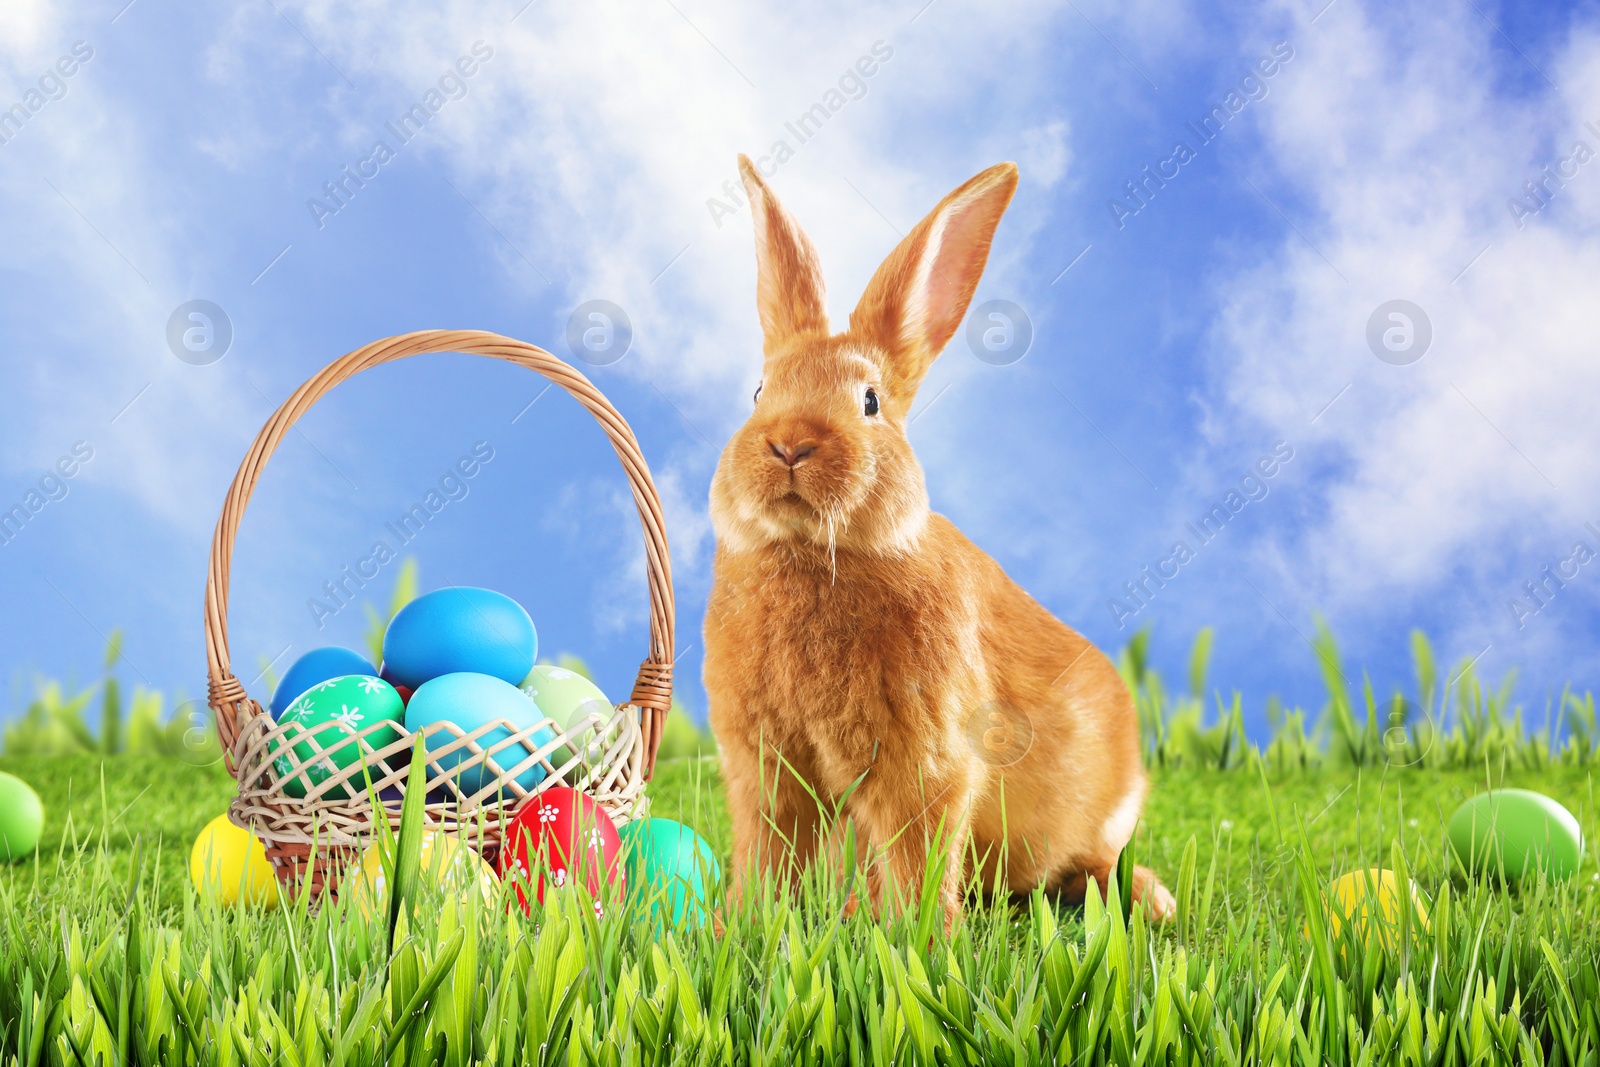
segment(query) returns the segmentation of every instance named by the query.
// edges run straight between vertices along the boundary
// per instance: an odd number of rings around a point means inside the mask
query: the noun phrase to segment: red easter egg
[[[398,685],[394,687],[402,702],[403,707],[407,705],[414,691],[407,687]]]
[[[500,852],[500,874],[514,886],[525,913],[531,910],[524,892],[524,884],[533,881],[538,901],[544,902],[546,871],[553,886],[558,889],[581,880],[595,901],[597,913],[602,912],[602,871],[613,898],[621,900],[625,884],[625,869],[621,859],[620,835],[608,814],[589,795],[570,788],[554,787],[525,799],[507,830],[507,838]]]

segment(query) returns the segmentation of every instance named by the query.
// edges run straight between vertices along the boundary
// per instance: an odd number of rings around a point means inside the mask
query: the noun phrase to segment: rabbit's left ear
[[[908,400],[935,359],[959,327],[985,267],[994,233],[1019,181],[1016,164],[1008,162],[986,169],[953,191],[908,234],[877,270],[850,319],[850,331],[871,338],[887,352],[902,400]]]
[[[769,356],[803,335],[828,332],[823,280],[816,251],[802,229],[774,195],[747,156],[739,154],[739,170],[749,198],[756,242],[758,311],[764,335],[764,350]]]

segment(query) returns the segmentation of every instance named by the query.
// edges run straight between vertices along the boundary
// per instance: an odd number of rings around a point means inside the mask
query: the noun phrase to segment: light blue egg
[[[331,646],[311,650],[296,659],[286,672],[276,688],[270,703],[270,712],[278,720],[290,704],[312,687],[328,680],[349,675],[375,676],[379,672],[359,653],[343,647]]]
[[[405,724],[407,731],[416,732],[435,722],[452,722],[467,734],[498,720],[511,724],[497,726],[476,739],[479,747],[485,749],[541,722],[545,717],[536,704],[516,686],[497,677],[471,672],[454,672],[430,679],[417,688],[406,705]],[[495,775],[482,763],[464,767],[460,765],[473,757],[463,748],[442,755],[431,765],[455,778],[463,795],[470,795],[493,784]],[[519,744],[489,754],[500,767],[507,770],[526,759],[530,752]],[[516,783],[531,791],[547,776],[543,764],[536,764],[517,775]],[[430,753],[446,748],[456,740],[448,731],[438,731],[428,738],[427,746]],[[548,726],[540,728],[528,743],[537,751],[555,739]]]
[[[537,653],[537,637],[533,622],[526,611],[513,599],[491,590],[469,587],[446,587],[418,597],[402,608],[389,623],[384,640],[383,654],[386,668],[398,684],[414,689],[431,680],[447,674],[467,672],[488,675],[516,686],[530,672]]]

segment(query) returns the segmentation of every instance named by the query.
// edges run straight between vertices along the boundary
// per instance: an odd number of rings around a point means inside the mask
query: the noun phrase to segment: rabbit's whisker
[[[836,584],[837,571],[835,517],[833,509],[829,508],[825,513],[828,530],[828,548],[830,560],[830,585]]]

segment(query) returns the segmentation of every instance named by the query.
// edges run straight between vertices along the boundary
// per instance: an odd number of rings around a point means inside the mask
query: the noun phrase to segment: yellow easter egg
[[[1357,938],[1364,941],[1376,926],[1386,947],[1394,946],[1400,928],[1402,891],[1395,873],[1386,869],[1369,869],[1343,875],[1332,883],[1326,896],[1329,933],[1335,941],[1341,937],[1345,921],[1353,920]],[[1424,932],[1430,928],[1426,897],[1412,882],[1409,895],[1414,909],[1413,923]]]
[[[428,830],[422,837],[419,859],[419,877],[425,883],[443,889],[447,897],[466,901],[475,890],[486,904],[494,903],[499,891],[499,880],[494,870],[477,852],[454,836]],[[367,918],[387,914],[387,887],[384,869],[385,851],[382,843],[375,843],[364,851],[356,864],[345,872],[339,888],[341,899],[348,899],[359,913]]]
[[[202,897],[226,905],[262,905],[270,909],[278,903],[280,885],[271,863],[267,860],[262,842],[249,831],[237,826],[224,814],[212,819],[198,836],[191,851],[190,864],[191,880]]]

